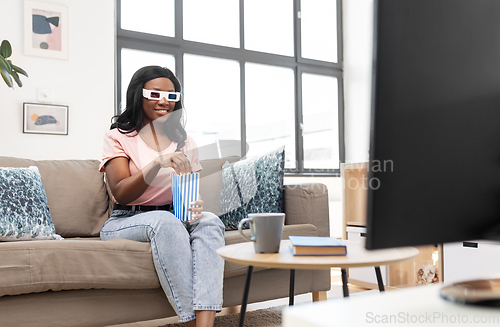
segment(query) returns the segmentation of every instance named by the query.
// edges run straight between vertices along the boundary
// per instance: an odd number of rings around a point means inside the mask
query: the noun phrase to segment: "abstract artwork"
[[[68,135],[68,106],[30,103],[24,103],[23,108],[23,133],[55,134]]]
[[[30,55],[61,59],[67,59],[68,55],[68,11],[67,7],[45,3],[41,3],[28,0],[25,1],[25,54]]]

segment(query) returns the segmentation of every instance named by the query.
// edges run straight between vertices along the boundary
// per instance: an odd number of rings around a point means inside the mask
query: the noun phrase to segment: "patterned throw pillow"
[[[40,174],[37,167],[33,166],[27,168],[0,168],[0,241],[12,241],[42,239],[63,239],[55,233],[55,228],[49,210],[45,191],[42,183]]]
[[[240,220],[246,217],[248,213],[260,213],[283,212],[283,188],[284,166],[284,146],[281,147],[258,158],[242,160],[234,163],[224,165],[222,173],[222,187],[220,196],[219,215],[227,230],[236,229]]]

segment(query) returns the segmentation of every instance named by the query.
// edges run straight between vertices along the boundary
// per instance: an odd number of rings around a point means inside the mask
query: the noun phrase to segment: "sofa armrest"
[[[312,224],[317,227],[319,236],[330,236],[329,219],[329,213],[328,190],[325,184],[319,183],[307,183],[305,184],[290,184],[284,186],[284,211],[286,215],[285,220],[285,225],[302,224]]]

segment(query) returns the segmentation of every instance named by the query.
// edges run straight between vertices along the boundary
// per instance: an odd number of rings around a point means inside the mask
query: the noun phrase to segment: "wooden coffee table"
[[[347,256],[293,256],[290,248],[291,244],[289,240],[282,240],[279,253],[263,254],[255,253],[253,242],[247,242],[230,245],[218,249],[217,253],[226,260],[232,262],[248,266],[247,273],[240,314],[240,322],[239,326],[243,327],[252,275],[254,266],[270,268],[286,269],[290,269],[290,279],[289,304],[293,306],[295,270],[300,269],[316,270],[327,269],[334,267],[341,268],[343,287],[343,292],[345,297],[349,296],[347,282],[347,268],[371,266],[375,267],[375,270],[380,291],[384,291],[384,287],[380,271],[380,266],[400,263],[414,258],[419,252],[416,248],[411,247],[377,250],[366,250],[363,242],[343,240],[347,247]]]

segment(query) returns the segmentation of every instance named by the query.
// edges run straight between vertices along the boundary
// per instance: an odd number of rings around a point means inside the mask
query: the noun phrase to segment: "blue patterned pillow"
[[[222,187],[220,196],[219,215],[227,230],[236,229],[240,220],[246,217],[248,213],[269,213],[273,212],[278,213],[283,212],[283,188],[284,166],[284,145],[278,149],[268,153],[258,158],[241,160],[237,162],[225,165],[222,172]]]
[[[55,233],[55,228],[49,210],[45,190],[42,183],[40,174],[37,167],[33,166],[27,168],[0,168],[0,241],[12,241],[42,239],[63,239]]]

